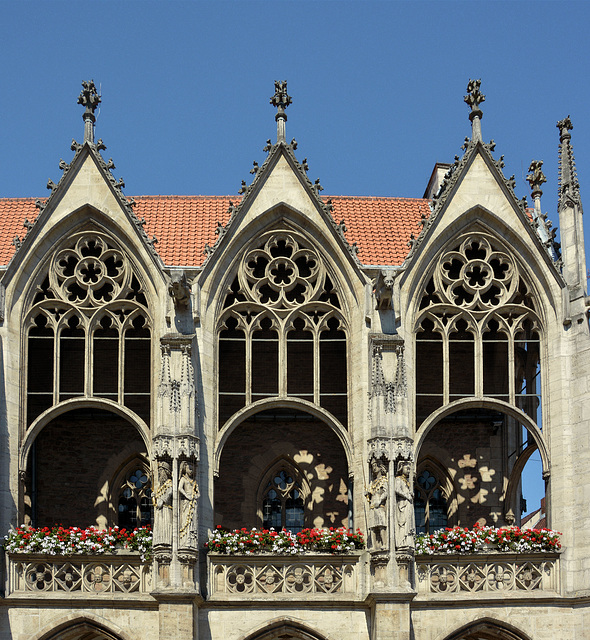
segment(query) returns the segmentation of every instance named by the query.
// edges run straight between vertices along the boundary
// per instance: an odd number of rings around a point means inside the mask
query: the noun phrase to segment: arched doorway
[[[317,416],[293,407],[272,407],[260,411],[246,418],[233,430],[223,445],[215,488],[215,523],[229,529],[248,527],[300,530],[305,527],[348,527],[352,525],[349,504],[349,485],[347,457],[338,435]]]

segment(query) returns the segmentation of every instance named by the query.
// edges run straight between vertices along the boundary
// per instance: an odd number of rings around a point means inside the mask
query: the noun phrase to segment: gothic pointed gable
[[[57,184],[50,180],[47,187],[52,189],[49,197],[44,201],[37,199],[36,206],[39,211],[33,223],[27,220],[25,224],[26,232],[23,239],[17,238],[13,241],[16,251],[11,258],[4,281],[8,282],[30,250],[40,242],[47,231],[59,227],[70,229],[83,223],[80,216],[75,214],[84,209],[97,212],[98,217],[103,217],[115,224],[117,228],[131,238],[135,237],[137,244],[143,246],[156,265],[161,268],[163,264],[154,247],[155,238],[149,239],[142,223],[133,211],[133,201],[126,198],[122,192],[124,185],[123,179],[116,180],[110,171],[115,166],[111,158],[107,164],[100,154],[100,149],[107,149],[100,139],[97,144],[86,142],[82,145],[72,141],[72,148],[75,152],[71,163],[59,162],[63,173],[61,178]]]
[[[255,163],[252,172],[255,177],[248,187],[243,181],[240,191],[241,198],[238,204],[230,200],[229,207],[229,220],[225,226],[219,224],[216,232],[217,240],[213,246],[205,245],[206,259],[204,265],[204,272],[215,260],[218,253],[223,251],[231,243],[231,239],[240,234],[250,224],[260,226],[259,219],[266,213],[279,207],[296,212],[305,217],[306,225],[331,238],[334,245],[339,247],[349,264],[360,273],[361,264],[357,256],[358,250],[356,242],[351,245],[345,237],[346,228],[344,222],[336,223],[332,215],[333,205],[330,199],[325,202],[319,195],[323,188],[318,179],[313,184],[307,174],[307,159],[300,163],[295,156],[296,141],[292,139],[291,144],[281,140],[272,146],[269,140],[265,149],[268,153],[267,158],[260,167]]]
[[[414,242],[405,262],[406,267],[417,263],[419,254],[423,253],[441,234],[447,236],[450,231],[459,232],[462,227],[469,224],[469,217],[485,222],[486,217],[494,221],[492,226],[511,230],[515,238],[520,238],[529,248],[533,248],[556,278],[560,278],[557,267],[548,250],[547,239],[542,236],[527,206],[526,196],[520,200],[516,197],[514,175],[507,179],[502,172],[504,166],[503,155],[497,161],[492,154],[495,149],[495,142],[485,143],[480,140],[466,139],[463,148],[465,152],[462,158],[457,157],[446,174],[438,193],[434,195],[431,205],[431,214],[419,235]]]

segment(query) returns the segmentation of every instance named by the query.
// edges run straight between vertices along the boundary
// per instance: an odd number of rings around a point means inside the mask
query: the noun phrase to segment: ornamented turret
[[[570,314],[573,318],[584,311],[583,305],[586,294],[586,265],[582,213],[582,206],[580,196],[570,131],[574,128],[569,116],[556,123],[560,133],[559,156],[559,181],[558,210],[561,233],[561,244],[563,267],[563,275],[569,290],[569,296],[572,306]]]
[[[480,92],[481,79],[475,80],[471,79],[467,86],[468,95],[464,96],[464,100],[471,109],[469,116],[469,118],[472,123],[472,141],[476,142],[482,140],[481,127],[481,120],[483,114],[479,106],[485,99],[485,95]]]
[[[82,82],[83,89],[78,98],[78,103],[85,107],[85,111],[83,115],[83,119],[85,124],[84,131],[84,142],[94,143],[94,124],[96,119],[94,113],[101,101],[101,98],[97,91],[93,80]]]
[[[277,142],[285,142],[286,138],[286,125],[287,117],[285,110],[292,102],[292,98],[287,93],[287,81],[275,81],[275,93],[270,100],[270,104],[277,108],[277,113],[275,117],[277,124]]]

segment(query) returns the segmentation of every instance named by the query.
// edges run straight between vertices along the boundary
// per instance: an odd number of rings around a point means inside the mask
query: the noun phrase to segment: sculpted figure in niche
[[[395,479],[396,509],[396,516],[395,520],[396,532],[396,548],[401,549],[409,548],[413,547],[414,542],[413,537],[413,496],[410,484],[410,462],[402,460],[398,463],[397,474]]]
[[[161,460],[158,464],[158,485],[153,495],[154,515],[153,546],[171,546],[172,540],[172,503],[173,497],[171,471],[170,464]]]
[[[388,511],[387,502],[388,498],[389,486],[387,475],[387,464],[385,458],[379,459],[372,457],[371,464],[372,480],[366,495],[370,505],[369,518],[369,527],[372,531],[373,547],[378,550],[387,548],[387,533]]]
[[[186,461],[181,464],[181,476],[179,481],[178,492],[180,502],[179,525],[179,548],[197,547],[197,500],[199,497],[199,491],[197,483],[194,477],[194,465],[190,462]]]

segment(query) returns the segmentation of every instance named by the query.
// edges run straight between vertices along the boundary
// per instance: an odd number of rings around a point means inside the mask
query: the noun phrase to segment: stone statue
[[[414,543],[413,536],[413,520],[414,516],[413,507],[413,494],[410,485],[410,463],[404,459],[398,462],[397,474],[395,480],[396,507],[395,525],[396,529],[395,532],[396,548],[401,549],[412,548]]]
[[[173,497],[171,472],[170,463],[161,460],[158,464],[158,486],[153,495],[152,499],[154,507],[154,523],[153,544],[154,548],[164,546],[171,546],[172,540],[172,521],[173,509],[172,505]]]
[[[194,477],[194,465],[190,462],[186,461],[181,464],[181,476],[179,481],[178,492],[180,502],[179,523],[179,548],[185,548],[196,547],[197,529],[197,501],[199,497],[199,490],[198,485]]]
[[[373,545],[376,550],[387,548],[387,534],[388,512],[387,504],[389,489],[389,485],[387,475],[387,464],[384,458],[378,459],[374,457],[371,460],[371,467],[373,479],[366,494],[368,500],[370,505],[369,522],[369,527],[373,534]]]

